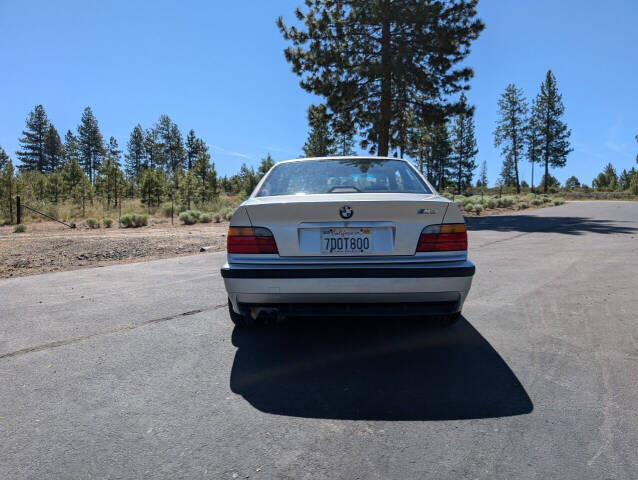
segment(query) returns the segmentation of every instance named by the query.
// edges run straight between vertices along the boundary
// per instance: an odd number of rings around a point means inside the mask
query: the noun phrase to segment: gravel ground
[[[116,228],[91,230],[80,228],[72,230],[53,222],[28,223],[28,232],[20,234],[14,234],[12,226],[0,227],[0,278],[4,278],[107,265],[142,261],[193,254],[200,251],[202,246],[211,246],[210,252],[225,249],[225,236],[228,226],[227,222],[185,226],[162,223],[135,229],[120,229]]]

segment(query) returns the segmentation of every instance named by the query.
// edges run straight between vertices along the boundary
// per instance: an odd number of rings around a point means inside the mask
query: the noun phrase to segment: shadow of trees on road
[[[638,228],[624,224],[628,222],[595,219],[582,217],[550,217],[527,215],[504,215],[487,217],[465,218],[469,230],[490,230],[507,232],[511,231],[528,232],[547,232],[577,235],[589,232],[603,234],[617,233],[626,234],[638,233]]]
[[[230,382],[232,391],[241,395],[258,410],[275,414],[316,418],[384,420],[440,420],[497,417],[524,414],[532,411],[533,405],[525,390],[509,367],[487,341],[464,318],[451,327],[437,327],[419,319],[293,319],[281,325],[234,330],[232,340],[237,347]]]

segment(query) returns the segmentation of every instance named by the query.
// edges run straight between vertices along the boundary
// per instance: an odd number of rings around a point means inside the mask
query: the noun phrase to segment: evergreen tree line
[[[602,172],[595,177],[592,182],[592,187],[597,190],[611,192],[628,192],[634,195],[638,195],[638,169],[632,167],[628,172],[625,168],[619,175],[611,163],[608,163],[605,167]],[[566,183],[566,188],[571,180],[579,181],[572,176]],[[638,154],[635,162],[638,162]],[[638,142],[638,135],[636,139]],[[578,187],[579,185],[574,186]]]
[[[473,173],[477,166],[475,159],[478,152],[475,136],[475,127],[473,117],[473,108],[468,104],[466,94],[461,94],[459,102],[461,106],[460,113],[454,114],[448,119],[444,117],[432,123],[422,123],[414,111],[407,112],[397,139],[393,140],[391,153],[396,157],[412,159],[418,168],[437,189],[453,188],[458,192],[462,192],[472,185]],[[361,133],[355,130],[355,122],[349,122],[347,129],[338,114],[331,112],[325,104],[310,105],[308,112],[309,133],[303,148],[304,154],[308,157],[314,157],[354,155],[355,135]],[[365,148],[370,145],[363,139],[360,145]]]
[[[543,168],[540,185],[545,193],[557,182],[550,174],[549,168],[560,168],[566,165],[568,154],[573,150],[569,143],[570,131],[562,119],[564,108],[561,95],[558,90],[556,80],[552,72],[548,70],[545,79],[541,84],[539,93],[529,106],[522,90],[512,84],[508,85],[498,101],[498,115],[497,126],[494,132],[494,145],[501,148],[503,162],[499,181],[504,185],[516,188],[518,194],[521,190],[522,183],[519,173],[520,162],[527,160],[532,164],[531,189],[535,188],[534,167],[537,163]]]
[[[294,10],[297,24],[289,25],[280,17],[277,22],[284,39],[292,44],[283,51],[303,89],[326,99],[319,105],[312,105],[307,112],[311,130],[303,150],[307,156],[345,155],[353,151],[353,137],[360,137],[360,146],[372,154],[409,157],[438,189],[453,188],[459,193],[471,186],[477,152],[472,109],[464,93],[474,71],[463,63],[470,51],[470,47],[484,29],[484,23],[477,17],[476,0],[458,0],[442,2],[415,2],[411,0],[340,0],[304,0],[305,7]],[[547,191],[550,179],[549,168],[564,167],[570,148],[568,140],[570,133],[561,118],[564,110],[553,74],[549,71],[530,110],[520,90],[510,84],[499,101],[499,121],[495,133],[495,144],[503,150],[504,162],[501,177],[505,184],[520,190],[519,162],[525,158],[544,167],[542,186]]]
[[[503,163],[498,184],[516,188],[517,193],[530,185],[521,179],[519,172],[520,161],[528,160],[532,165],[531,188],[535,186],[534,167],[537,163],[542,168],[539,185],[546,193],[548,188],[558,186],[549,169],[565,166],[568,154],[572,151],[568,140],[571,133],[562,119],[564,108],[554,75],[549,69],[539,91],[530,108],[522,91],[513,84],[508,85],[498,101],[498,118],[494,136],[495,146],[501,148]],[[462,93],[459,99],[459,112],[427,124],[412,110],[405,111],[403,120],[391,143],[393,155],[412,159],[419,169],[437,189],[453,188],[457,193],[462,193],[472,186],[478,151],[475,135],[474,109],[468,102],[466,95]],[[354,135],[362,133],[355,130],[356,122],[350,121],[346,129],[338,113],[331,112],[327,105],[311,105],[308,110],[309,134],[303,149],[306,156],[354,155]],[[477,187],[488,187],[487,166],[483,161],[476,183]],[[363,148],[370,146],[364,138],[360,143]]]
[[[191,129],[185,139],[177,125],[166,115],[162,115],[152,127],[145,129],[139,124],[132,129],[124,153],[112,135],[106,143],[90,106],[85,109],[75,133],[68,129],[63,141],[41,105],[37,105],[28,115],[25,127],[19,140],[20,146],[17,157],[20,161],[17,171],[7,153],[0,147],[0,214],[5,217],[14,218],[13,199],[17,193],[24,195],[27,199],[55,203],[67,200],[84,205],[97,199],[104,201],[107,209],[117,207],[123,198],[140,198],[147,207],[156,206],[171,199],[190,209],[192,205],[202,205],[212,201],[221,193],[231,195],[250,193],[261,177],[275,163],[270,155],[263,159],[257,171],[243,164],[237,174],[219,178],[206,143]]]

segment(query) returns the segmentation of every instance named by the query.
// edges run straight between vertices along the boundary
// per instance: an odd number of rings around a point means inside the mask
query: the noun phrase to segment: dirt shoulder
[[[172,225],[165,221],[140,228],[101,228],[92,230],[82,227],[71,229],[54,222],[37,222],[27,224],[27,232],[18,234],[13,233],[14,226],[0,226],[0,278],[5,278],[123,263],[128,263],[188,255],[199,253],[202,247],[212,247],[206,251],[221,251],[225,249],[228,222],[190,225]],[[488,216],[510,214],[517,211],[511,208],[485,209],[480,215],[465,212],[466,217]]]
[[[197,224],[192,226],[174,225],[163,223],[134,229],[102,228],[94,230],[79,228],[72,230],[53,222],[39,222],[27,224],[27,232],[19,234],[13,233],[13,226],[0,227],[0,278],[4,278],[107,265],[142,261],[187,255],[198,253],[203,246],[211,246],[210,251],[224,250],[228,222],[203,224]]]

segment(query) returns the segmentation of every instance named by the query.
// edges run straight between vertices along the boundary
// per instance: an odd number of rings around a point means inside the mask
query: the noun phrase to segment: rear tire
[[[228,301],[228,309],[230,318],[234,325],[240,328],[250,327],[253,323],[251,318],[242,314],[235,312],[232,306],[230,299]]]

